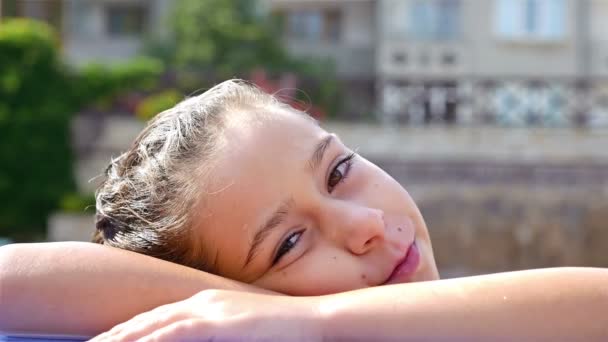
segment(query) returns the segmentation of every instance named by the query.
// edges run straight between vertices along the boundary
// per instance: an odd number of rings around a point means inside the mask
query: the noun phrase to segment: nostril
[[[371,238],[364,242],[363,249],[367,251],[373,248],[375,240],[376,240],[375,238]]]

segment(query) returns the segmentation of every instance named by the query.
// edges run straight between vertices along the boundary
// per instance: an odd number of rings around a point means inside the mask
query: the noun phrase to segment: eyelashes
[[[337,185],[341,183],[348,175],[352,166],[356,153],[352,152],[341,160],[334,168],[331,172],[328,178],[327,183],[327,190],[330,194]]]
[[[350,172],[355,158],[357,154],[352,152],[340,160],[332,170],[327,180],[327,189],[328,193],[332,193],[336,186],[337,186],[346,179]],[[305,230],[303,229],[289,235],[280,245],[272,262],[273,266],[279,262],[283,256],[290,252],[297,244],[300,240]]]
[[[301,237],[304,231],[305,230],[300,230],[302,231],[295,232],[288,236],[283,242],[279,248],[275,257],[272,264],[274,265],[286,254],[293,248],[294,248],[297,243]]]

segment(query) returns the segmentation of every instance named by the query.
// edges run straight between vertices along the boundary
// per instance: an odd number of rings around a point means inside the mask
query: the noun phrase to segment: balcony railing
[[[539,80],[495,79],[475,79],[443,82],[435,81],[388,81],[379,86],[379,116],[382,121],[391,123],[398,122],[416,125],[431,124],[458,125],[478,125],[564,127],[608,127],[608,78],[588,80],[572,79]]]

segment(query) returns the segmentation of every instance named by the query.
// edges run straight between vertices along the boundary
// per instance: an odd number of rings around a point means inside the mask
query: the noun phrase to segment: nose
[[[337,215],[335,225],[339,231],[345,246],[350,252],[357,255],[361,255],[367,253],[384,240],[385,236],[385,228],[384,213],[382,210],[356,205],[349,205],[341,209],[341,215]]]

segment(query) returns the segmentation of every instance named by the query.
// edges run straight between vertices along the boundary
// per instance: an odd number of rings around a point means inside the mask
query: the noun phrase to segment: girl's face
[[[279,292],[294,295],[320,295],[391,283],[434,280],[439,278],[426,225],[416,205],[405,189],[386,173],[345,146],[337,136],[328,133],[306,117],[291,113],[281,113],[268,118],[230,124],[226,130],[226,140],[218,161],[214,163],[201,211],[201,228],[197,232],[217,274]]]

